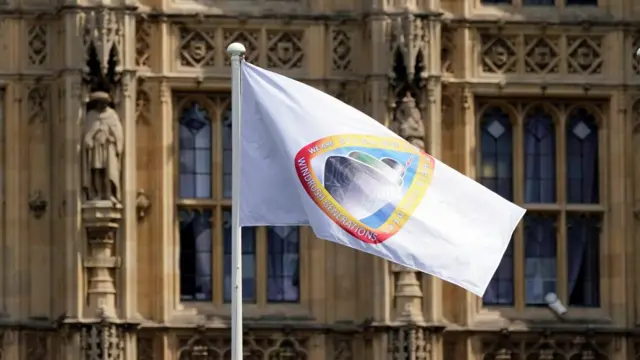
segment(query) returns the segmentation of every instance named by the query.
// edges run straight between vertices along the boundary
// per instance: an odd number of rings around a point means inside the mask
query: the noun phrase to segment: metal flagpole
[[[243,360],[243,321],[242,272],[242,238],[239,215],[240,211],[240,195],[241,135],[241,64],[243,56],[246,51],[245,47],[239,43],[232,43],[227,48],[227,53],[231,56],[232,80],[232,152],[232,207],[231,211],[232,243],[232,281],[233,285],[231,314],[232,320],[232,337],[231,360]]]

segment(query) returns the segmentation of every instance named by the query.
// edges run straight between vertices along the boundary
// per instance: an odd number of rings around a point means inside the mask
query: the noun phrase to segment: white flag
[[[348,246],[441,278],[482,296],[499,264],[515,228],[525,211],[408,143],[378,122],[359,111],[316,89],[291,79],[242,62],[242,93],[240,226],[294,225],[310,225],[317,237]]]

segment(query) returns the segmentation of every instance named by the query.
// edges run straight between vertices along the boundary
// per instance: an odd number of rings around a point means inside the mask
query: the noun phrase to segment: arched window
[[[179,161],[178,168],[178,212],[180,244],[180,295],[182,301],[205,301],[220,305],[231,301],[232,278],[231,265],[231,189],[232,185],[231,168],[231,112],[229,108],[229,97],[225,95],[191,96],[176,96],[176,103],[180,108],[177,124]],[[265,305],[269,303],[296,302],[300,301],[300,230],[296,227],[268,227],[264,228],[242,228],[243,302]]]
[[[479,181],[500,195],[526,208],[527,212],[487,290],[483,299],[485,305],[502,306],[514,306],[519,310],[535,306],[546,306],[545,297],[550,292],[556,293],[563,302],[571,306],[596,307],[600,306],[600,226],[603,212],[599,183],[600,172],[599,153],[599,130],[595,114],[584,107],[573,107],[570,103],[550,101],[543,106],[524,101],[515,101],[511,108],[524,110],[511,118],[499,108],[489,106],[479,119],[480,147]],[[559,149],[557,145],[560,139],[564,149]],[[563,167],[560,177],[557,171]],[[511,129],[512,122],[518,125]]]
[[[511,121],[508,114],[499,107],[493,107],[486,110],[481,117],[480,154],[480,164],[479,179],[481,183],[498,194],[509,200],[513,200],[513,141]],[[514,300],[513,261],[513,247],[511,243],[483,298],[487,304],[513,305]]]
[[[573,111],[568,118],[566,130],[566,154],[567,158],[566,167],[566,172],[567,202],[577,204],[594,204],[599,203],[599,187],[598,130],[595,117],[584,108],[578,108]]]
[[[599,257],[601,214],[597,211],[581,211],[577,209],[567,213],[567,255],[568,299],[570,305],[593,306],[599,306]],[[599,169],[599,136],[598,127],[595,116],[585,108],[577,108],[570,113],[566,126],[566,175],[567,203],[572,204],[600,204]]]
[[[481,156],[480,179],[483,184],[506,199],[513,200],[513,147],[512,129],[508,114],[504,112],[501,108],[495,107],[486,111],[482,117],[481,130]]]
[[[550,114],[541,108],[535,108],[526,115],[524,127],[525,180],[524,199],[525,203],[554,203],[556,200],[556,149],[555,128],[553,120]]]

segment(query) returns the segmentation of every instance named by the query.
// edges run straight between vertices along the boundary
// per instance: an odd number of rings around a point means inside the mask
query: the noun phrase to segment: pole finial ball
[[[236,43],[231,43],[227,48],[227,53],[232,56],[237,55],[243,55],[246,51],[246,49],[244,45],[240,43],[234,42]]]
[[[640,57],[640,48],[636,49],[635,55],[638,57]]]

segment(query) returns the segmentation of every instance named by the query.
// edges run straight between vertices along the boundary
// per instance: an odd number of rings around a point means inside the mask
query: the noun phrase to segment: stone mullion
[[[156,318],[161,322],[165,323],[169,321],[176,309],[176,303],[180,300],[177,288],[179,277],[176,271],[175,263],[179,250],[174,241],[175,230],[174,225],[174,197],[175,193],[174,180],[174,162],[173,155],[174,133],[174,125],[171,95],[171,88],[168,82],[163,80],[156,85],[156,93],[150,95],[159,99],[158,105],[154,111],[154,118],[162,119],[158,125],[157,147],[158,164],[162,164],[158,171],[158,186],[160,190],[159,195],[156,201],[155,211],[161,212],[156,217],[160,222],[158,256],[156,260],[161,266],[157,276],[157,290],[160,295],[156,303]],[[171,164],[169,167],[163,164]]]
[[[603,264],[609,269],[602,269],[601,274],[607,274],[611,277],[603,282],[601,294],[609,295],[608,301],[604,300],[603,305],[609,304],[611,316],[616,323],[624,324],[627,319],[626,300],[628,291],[625,285],[625,276],[631,267],[628,263],[625,254],[629,251],[627,237],[623,234],[616,234],[618,230],[627,228],[627,199],[629,195],[625,182],[627,169],[624,162],[626,141],[625,121],[609,121],[603,127],[608,129],[608,139],[602,142],[606,154],[600,155],[600,163],[604,169],[607,163],[609,167],[608,177],[601,180],[602,206],[611,212],[605,216],[603,237],[608,240],[609,245],[604,247],[600,257],[606,259]],[[625,115],[621,110],[626,105],[623,95],[618,91],[612,94],[608,115],[608,119],[615,119]],[[606,288],[609,283],[610,289]]]
[[[11,204],[10,211],[5,211],[5,231],[2,235],[4,239],[4,245],[2,254],[4,267],[3,271],[4,281],[4,307],[1,312],[14,318],[20,316],[21,304],[21,265],[20,261],[21,240],[25,238],[23,229],[20,225],[22,214],[26,212],[24,198],[21,193],[24,181],[21,176],[21,152],[23,152],[20,136],[20,86],[15,83],[10,83],[5,87],[5,99],[4,134],[5,138],[4,187],[4,204]],[[13,359],[19,359],[19,352],[18,333],[12,329],[2,327],[0,339],[0,350],[2,350],[2,358]]]
[[[632,245],[635,249],[632,261],[640,265],[640,251],[636,250],[640,248],[640,99],[637,93],[635,93],[629,97],[628,107],[630,120],[628,123],[629,127],[627,133],[632,135],[627,154],[630,154],[628,164],[628,169],[633,169],[631,173],[633,195],[632,200],[630,205],[633,216],[633,221],[630,226],[632,239]],[[640,286],[634,286],[635,299],[632,304],[636,309],[640,309]],[[631,274],[631,282],[640,277],[640,266],[635,266],[635,273]],[[634,321],[632,323],[636,325],[640,325],[640,312],[636,312]]]
[[[5,247],[3,252],[6,267],[5,288],[5,307],[4,312],[16,320],[26,316],[24,299],[28,275],[28,250],[27,246],[28,232],[27,225],[28,208],[26,202],[28,187],[28,174],[24,167],[25,155],[28,150],[28,143],[24,141],[26,126],[22,120],[23,112],[22,104],[23,98],[23,88],[21,83],[10,83],[7,89],[8,100],[6,104],[7,114],[6,118],[5,131],[7,151],[5,159],[5,196],[6,220]]]
[[[62,159],[60,165],[61,175],[58,179],[61,185],[62,195],[61,215],[63,224],[58,240],[64,241],[65,253],[64,265],[65,281],[65,304],[64,308],[69,318],[76,319],[81,317],[83,304],[82,266],[77,254],[84,254],[84,240],[84,235],[77,229],[80,222],[80,211],[79,202],[81,185],[80,180],[80,158],[78,150],[78,146],[80,139],[80,128],[79,124],[84,115],[84,105],[81,78],[81,70],[83,65],[84,53],[83,41],[77,31],[81,20],[81,15],[77,12],[67,12],[62,15],[61,19],[65,46],[63,60],[64,68],[68,70],[62,74],[60,83],[64,96],[59,99],[61,110],[60,115]]]
[[[427,121],[425,125],[426,129],[427,143],[427,153],[439,159],[442,155],[442,116],[441,102],[442,98],[441,77],[441,38],[440,33],[441,29],[441,25],[439,21],[425,20],[425,30],[428,34],[427,53],[425,57],[426,66],[429,72],[423,102],[425,108],[423,109],[424,117]],[[434,276],[425,275],[422,277],[423,307],[423,312],[426,320],[430,322],[438,322],[442,320],[442,291],[443,287],[442,280]]]
[[[136,178],[137,167],[136,148],[136,91],[137,87],[135,65],[135,38],[131,36],[124,36],[121,49],[123,64],[123,68],[120,103],[118,109],[124,132],[124,157],[122,165],[123,173],[122,178],[123,214],[122,226],[116,250],[123,261],[124,266],[120,268],[120,286],[118,286],[118,298],[120,299],[118,313],[122,319],[129,320],[137,314],[137,245],[137,218],[136,201],[138,188]],[[123,14],[122,31],[126,34],[134,34],[136,24],[134,14]]]
[[[82,119],[84,111],[83,104],[81,100],[81,83],[79,75],[69,74],[64,79],[65,98],[64,99],[65,117],[63,125],[64,129],[64,159],[62,180],[63,184],[63,203],[62,207],[64,227],[61,238],[65,240],[66,252],[65,262],[66,286],[66,304],[65,308],[69,317],[74,318],[81,318],[84,294],[82,288],[82,264],[77,255],[84,254],[84,235],[78,231],[80,210],[78,202],[80,195],[80,158],[77,148],[80,138],[78,121]]]
[[[81,74],[84,49],[82,40],[77,31],[82,18],[78,12],[71,11],[61,14],[60,23],[64,47],[61,56],[61,65],[65,70],[60,76],[57,101],[58,115],[58,159],[59,176],[55,177],[55,186],[60,193],[57,211],[60,219],[55,242],[60,244],[53,246],[61,249],[58,261],[62,263],[60,275],[62,282],[62,300],[59,304],[68,321],[75,322],[82,318],[84,309],[83,266],[78,254],[85,254],[84,234],[79,230],[80,218],[80,158],[78,150],[81,129],[79,125],[84,115],[84,107]],[[68,328],[71,332],[64,334],[61,343],[61,357],[70,360],[81,360],[80,347],[80,333]]]

